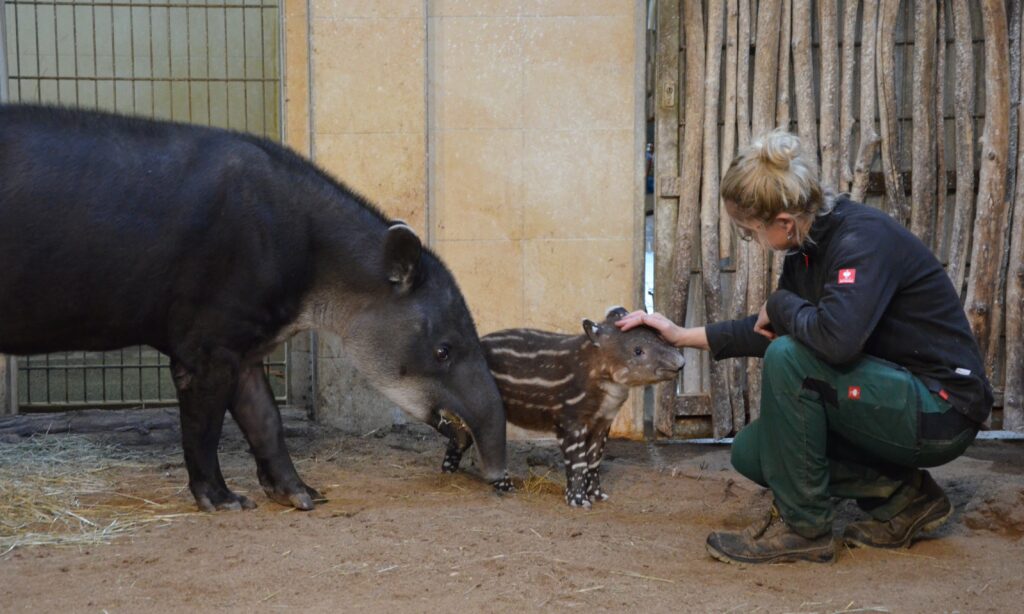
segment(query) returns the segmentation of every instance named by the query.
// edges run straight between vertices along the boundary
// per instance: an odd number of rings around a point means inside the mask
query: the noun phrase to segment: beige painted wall
[[[309,55],[302,48],[306,40],[300,33],[305,1],[286,0],[286,130],[290,144],[304,146],[303,133],[311,133],[311,152],[317,162],[392,215],[412,223],[450,266],[461,286],[482,334],[501,328],[525,326],[577,333],[581,317],[599,318],[610,304],[638,304],[641,214],[638,202],[642,148],[638,79],[643,3],[635,0],[432,0],[347,1],[308,0]],[[351,384],[331,358],[338,349],[322,337],[320,380],[322,415],[334,414],[333,406],[353,407]],[[619,433],[638,435],[643,426],[637,407],[618,424]],[[363,429],[375,421],[345,413],[335,423],[357,419]],[[302,114],[302,93],[307,92],[309,115]]]

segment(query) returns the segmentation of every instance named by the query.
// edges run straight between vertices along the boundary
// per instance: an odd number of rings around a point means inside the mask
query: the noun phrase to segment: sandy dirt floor
[[[221,458],[229,485],[260,503],[256,511],[186,514],[165,523],[147,525],[106,545],[19,547],[0,557],[0,611],[100,612],[231,611],[414,612],[468,611],[793,612],[880,611],[892,612],[1021,611],[1024,586],[1024,446],[1005,442],[976,444],[965,457],[934,472],[957,506],[953,520],[934,535],[903,551],[843,550],[833,565],[734,566],[715,562],[704,550],[705,535],[715,528],[744,526],[769,505],[764,492],[729,468],[728,447],[611,442],[603,479],[612,499],[588,511],[569,509],[562,500],[559,452],[549,443],[511,442],[510,468],[517,477],[549,474],[552,483],[533,479],[534,491],[499,497],[475,477],[472,467],[454,476],[439,473],[444,444],[438,435],[417,425],[355,438],[315,427],[288,441],[302,476],[331,499],[311,513],[294,512],[268,501],[257,485],[253,463],[237,435],[224,441]],[[145,458],[137,467],[103,470],[114,487],[109,496],[126,505],[160,504],[166,513],[194,511],[175,433],[119,441]],[[837,530],[857,514],[845,503]]]

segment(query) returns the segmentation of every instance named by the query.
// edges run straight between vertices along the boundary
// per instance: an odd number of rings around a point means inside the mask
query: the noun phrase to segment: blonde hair
[[[799,137],[778,128],[757,137],[733,159],[721,182],[721,197],[734,204],[733,210],[740,221],[756,221],[767,225],[780,213],[788,213],[804,223],[797,225],[798,240],[802,244],[807,239],[806,232],[813,217],[830,213],[834,201],[831,193],[826,194],[819,182],[817,165],[814,156],[803,152]]]

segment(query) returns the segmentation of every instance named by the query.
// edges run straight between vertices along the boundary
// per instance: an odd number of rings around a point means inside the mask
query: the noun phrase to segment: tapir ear
[[[606,320],[615,321],[620,319],[625,316],[629,313],[624,307],[620,306],[613,306],[608,309],[605,316]]]
[[[406,294],[411,290],[415,279],[422,251],[422,244],[419,238],[411,228],[402,222],[398,222],[391,225],[386,233],[384,249],[384,260],[388,278],[398,294]]]
[[[598,346],[601,344],[602,338],[605,334],[600,325],[588,319],[584,319],[582,323],[584,331],[591,342]]]

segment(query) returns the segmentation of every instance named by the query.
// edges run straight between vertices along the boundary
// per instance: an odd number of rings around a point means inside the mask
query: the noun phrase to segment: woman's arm
[[[677,347],[684,347],[701,349],[705,350],[709,349],[707,335],[704,327],[683,328],[679,326],[658,312],[650,314],[643,311],[634,311],[616,322],[617,326],[624,331],[638,326],[645,325],[658,331],[664,339]]]

